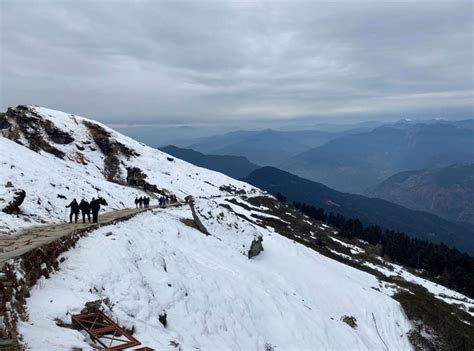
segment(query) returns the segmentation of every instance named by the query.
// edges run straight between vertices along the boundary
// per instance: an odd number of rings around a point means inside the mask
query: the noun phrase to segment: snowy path
[[[78,224],[65,223],[31,227],[22,234],[17,236],[4,236],[0,237],[0,267],[6,261],[12,258],[17,257],[44,244],[52,242],[64,236],[71,235],[75,230],[92,229],[96,229],[104,225],[108,225],[119,219],[126,218],[159,206],[150,206],[150,208],[132,208],[112,211],[101,214],[99,218],[100,224],[88,223],[76,223]]]

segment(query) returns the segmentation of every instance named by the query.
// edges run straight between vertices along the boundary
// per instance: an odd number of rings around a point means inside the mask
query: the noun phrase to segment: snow
[[[214,201],[202,199],[197,204],[200,211],[214,215],[223,213],[219,221],[209,215],[205,221],[212,236],[206,236],[181,222],[179,218],[192,218],[188,207],[162,210],[141,214],[128,221],[96,230],[89,236],[80,240],[76,248],[64,254],[65,260],[58,271],[49,278],[40,280],[33,289],[27,303],[30,321],[21,323],[19,328],[25,342],[31,350],[65,350],[74,347],[89,348],[78,331],[57,327],[55,320],[70,321],[70,315],[80,311],[85,302],[107,297],[115,305],[107,313],[123,325],[136,328],[135,337],[145,345],[162,350],[174,349],[169,341],[177,341],[184,350],[205,350],[218,349],[241,350],[263,350],[266,342],[281,349],[332,349],[371,350],[385,348],[376,331],[372,316],[373,312],[381,336],[390,349],[411,350],[406,334],[411,327],[397,302],[382,292],[371,289],[379,283],[374,276],[344,265],[283,237],[242,220]],[[240,244],[247,243],[255,235],[263,235],[265,251],[250,261],[241,251]],[[353,329],[341,321],[343,315],[356,317],[358,327]],[[162,310],[167,312],[168,327],[164,328],[157,319]]]
[[[121,179],[126,178],[126,167],[137,167],[146,173],[148,182],[177,195],[180,200],[189,195],[194,196],[196,211],[211,235],[207,236],[182,222],[193,217],[188,206],[156,210],[141,214],[127,221],[95,230],[79,241],[75,248],[65,253],[59,270],[46,279],[42,277],[32,289],[27,305],[29,320],[18,324],[25,346],[29,350],[65,350],[75,348],[91,349],[80,332],[57,326],[56,321],[70,322],[70,315],[80,312],[86,302],[108,298],[111,304],[104,306],[107,314],[127,328],[136,328],[135,337],[145,345],[161,350],[177,350],[170,342],[178,342],[183,350],[263,350],[268,343],[280,350],[335,349],[365,350],[385,349],[384,342],[393,350],[412,350],[406,334],[412,328],[398,302],[391,297],[397,288],[380,282],[373,275],[348,266],[277,234],[274,229],[257,226],[259,216],[281,219],[266,212],[269,208],[253,206],[240,197],[218,189],[226,185],[246,192],[246,196],[261,195],[265,192],[216,172],[197,167],[156,150],[118,133],[92,120],[105,129],[117,140],[140,155],[120,159]],[[34,106],[35,111],[75,139],[70,145],[53,145],[67,155],[64,160],[44,152],[36,152],[0,136],[0,207],[4,207],[13,197],[16,190],[23,189],[27,194],[18,217],[0,212],[0,234],[16,234],[33,225],[64,221],[65,206],[74,196],[78,199],[102,196],[108,201],[107,211],[133,206],[134,197],[145,195],[141,190],[107,181],[104,177],[104,157],[98,149],[84,124],[85,118]],[[439,298],[452,300],[465,297],[450,290],[409,274],[400,267],[395,267],[395,273],[373,264],[378,270],[385,269],[387,274],[399,274],[428,288]],[[249,261],[247,255],[252,239],[262,236],[264,251]],[[358,326],[355,330],[340,320],[344,315],[357,318]],[[362,248],[331,238],[350,249],[352,254],[363,252]],[[159,323],[158,316],[165,310],[168,316],[166,329]],[[321,229],[338,234],[332,227],[322,223]],[[14,187],[4,187],[10,181]],[[238,201],[237,205],[228,200]]]
[[[12,200],[15,190],[22,189],[26,191],[26,198],[22,206],[23,215],[13,216],[0,212],[0,234],[13,234],[28,226],[44,223],[57,223],[65,220],[65,207],[74,197],[79,200],[83,197],[89,200],[93,197],[103,196],[110,204],[105,210],[118,209],[132,206],[135,197],[145,195],[140,190],[108,182],[103,176],[104,156],[98,149],[83,121],[87,121],[98,124],[109,132],[113,138],[135,151],[140,155],[121,159],[121,176],[125,184],[126,167],[137,167],[143,170],[147,176],[147,181],[175,194],[181,199],[188,195],[207,197],[229,195],[224,191],[218,190],[221,185],[231,185],[238,189],[242,189],[250,193],[262,193],[251,185],[233,179],[220,173],[201,168],[175,158],[172,162],[168,161],[168,155],[156,149],[144,145],[111,129],[100,123],[81,117],[40,107],[32,107],[42,118],[52,121],[55,126],[68,133],[74,138],[74,142],[66,145],[54,144],[54,146],[68,156],[63,160],[43,151],[37,153],[0,135],[0,208],[4,207]],[[5,188],[7,181],[12,182],[14,188]],[[86,161],[87,165],[80,163],[79,156]],[[57,196],[65,196],[66,200]]]
[[[337,239],[333,237],[329,236],[333,241],[338,243],[341,245],[350,249],[351,254],[357,254],[364,253],[365,251],[365,250],[357,246],[346,243],[341,240]]]
[[[393,276],[398,276],[406,280],[406,281],[414,283],[424,287],[435,297],[448,303],[458,305],[466,312],[474,316],[474,312],[470,311],[470,309],[474,308],[474,300],[469,298],[466,296],[453,290],[431,281],[417,276],[409,272],[402,266],[391,263],[390,265],[392,269],[368,262],[363,262],[364,265],[380,272],[388,277]]]

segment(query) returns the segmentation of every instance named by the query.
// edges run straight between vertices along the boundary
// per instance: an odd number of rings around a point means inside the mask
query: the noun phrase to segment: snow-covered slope
[[[154,209],[121,223],[100,228],[92,232],[58,260],[59,270],[36,283],[26,304],[27,319],[18,324],[24,348],[31,350],[68,350],[75,348],[90,349],[87,338],[77,330],[57,326],[69,322],[72,314],[80,312],[87,302],[101,300],[104,311],[120,324],[135,331],[134,336],[145,345],[163,350],[412,350],[413,335],[423,342],[431,338],[432,328],[417,320],[409,321],[395,295],[401,291],[409,294],[409,303],[417,303],[417,293],[445,304],[445,316],[460,315],[457,321],[465,325],[474,325],[470,312],[474,301],[460,294],[420,278],[376,256],[374,248],[366,243],[349,243],[332,227],[308,217],[251,186],[218,173],[197,167],[130,139],[97,122],[66,113],[30,106],[20,106],[0,116],[0,208],[4,208],[20,189],[27,193],[18,215],[0,212],[0,233],[13,234],[34,225],[64,221],[65,205],[75,198],[104,197],[108,202],[107,210],[133,207],[134,197],[144,195],[143,186],[156,193],[175,194],[181,200],[192,194],[196,219],[187,205],[178,208]],[[261,236],[265,250],[251,259],[247,258],[252,242]],[[159,320],[159,315],[166,313],[168,325],[164,327]],[[197,229],[199,221],[211,235],[207,236]],[[426,292],[412,289],[414,285],[426,287]],[[28,274],[18,269],[17,275]]]
[[[229,186],[249,192],[258,192],[255,188],[219,173],[198,167],[170,156],[156,149],[148,147],[97,122],[63,112],[32,106],[14,109],[5,117],[11,127],[0,131],[6,137],[0,137],[0,208],[4,208],[13,197],[16,190],[21,189],[26,191],[26,197],[22,207],[22,214],[15,218],[0,211],[0,233],[11,233],[33,224],[58,222],[64,219],[65,207],[74,197],[78,199],[102,196],[108,201],[109,207],[105,210],[122,208],[132,206],[134,198],[145,194],[138,189],[127,186],[127,168],[138,168],[146,175],[145,182],[176,195],[182,199],[188,195],[207,197],[228,194],[226,190],[220,190],[220,186]],[[87,124],[104,129],[110,135],[98,140],[106,142],[101,148],[94,138],[94,132]],[[111,177],[108,166],[107,152],[117,158],[117,172]],[[115,182],[106,181],[108,174]],[[113,146],[118,150],[114,155]],[[9,181],[12,186],[5,187]]]
[[[76,331],[57,327],[57,319],[70,322],[70,314],[78,313],[87,301],[108,298],[114,306],[106,311],[129,329],[135,327],[135,336],[145,345],[161,350],[175,350],[172,341],[179,343],[183,350],[265,350],[265,345],[272,345],[277,350],[385,350],[384,341],[390,350],[411,350],[406,333],[411,327],[398,303],[385,293],[372,288],[380,285],[375,277],[318,254],[314,251],[261,227],[253,226],[221,206],[219,220],[208,228],[213,236],[207,236],[181,223],[180,218],[191,218],[188,208],[156,210],[115,226],[100,229],[81,241],[77,249],[66,254],[60,271],[49,279],[42,279],[33,290],[28,305],[29,321],[22,324],[20,329],[25,341],[32,350],[66,350],[75,347],[87,348],[83,335]],[[251,260],[242,254],[240,244],[249,243],[249,233],[256,232],[264,237],[265,252]],[[217,203],[210,201],[208,208],[203,200],[198,204],[204,212],[215,213]],[[357,325],[355,329],[342,321],[343,316],[355,317]],[[167,328],[160,325],[158,315],[167,312]]]

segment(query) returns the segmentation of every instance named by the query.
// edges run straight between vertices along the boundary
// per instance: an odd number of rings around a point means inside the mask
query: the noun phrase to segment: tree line
[[[332,213],[327,214],[323,209],[297,202],[293,202],[293,206],[311,218],[325,222],[333,226],[339,230],[339,235],[348,239],[358,238],[380,248],[380,255],[388,258],[395,263],[418,270],[422,270],[427,277],[445,286],[460,292],[470,297],[474,297],[474,258],[442,243],[439,244],[411,237],[402,232],[382,228],[376,225],[366,226],[358,219],[348,218],[340,214]],[[287,199],[281,194],[276,194],[279,201]]]

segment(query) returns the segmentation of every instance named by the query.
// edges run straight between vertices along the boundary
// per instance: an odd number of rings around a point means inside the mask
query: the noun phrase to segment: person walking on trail
[[[100,205],[99,201],[94,198],[93,198],[90,203],[90,208],[92,212],[93,222],[94,223],[98,223],[98,214],[100,209]]]
[[[135,201],[135,205],[137,209],[138,207],[139,200],[138,197],[136,197],[134,203]]]
[[[83,223],[86,223],[86,215],[89,223],[91,222],[90,211],[90,206],[89,202],[88,202],[83,199],[82,199],[79,205],[79,209],[80,209],[82,215]]]
[[[139,208],[142,208],[143,200],[142,196],[141,198],[140,196],[138,200]]]
[[[150,198],[148,197],[144,197],[144,206],[145,208],[149,208],[149,204]]]
[[[72,223],[72,219],[74,215],[75,219],[75,223],[77,223],[79,212],[79,206],[75,198],[74,198],[72,202],[68,205],[65,207],[71,209],[69,219],[70,217],[70,223]]]

